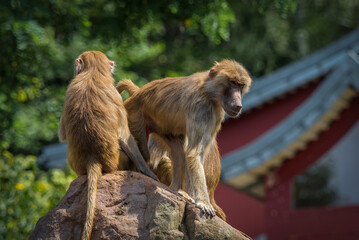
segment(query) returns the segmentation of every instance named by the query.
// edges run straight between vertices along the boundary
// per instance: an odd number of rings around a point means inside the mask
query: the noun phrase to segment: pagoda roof
[[[243,105],[246,111],[259,107],[265,103],[294,90],[319,78],[324,78],[308,99],[277,125],[259,137],[250,144],[222,156],[222,165],[221,180],[237,188],[245,189],[255,186],[260,179],[272,169],[281,165],[283,161],[291,157],[299,150],[305,149],[307,143],[314,140],[322,131],[328,128],[329,124],[339,116],[341,111],[348,105],[350,101],[359,91],[359,31],[358,29],[325,48],[311,55],[277,70],[268,75],[254,80],[251,90],[243,99]]]

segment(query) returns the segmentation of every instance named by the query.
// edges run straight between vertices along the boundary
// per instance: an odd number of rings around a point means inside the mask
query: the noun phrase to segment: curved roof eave
[[[351,48],[355,51],[359,51],[359,29],[349,34],[321,50],[311,55],[277,70],[265,76],[255,79],[251,88],[251,91],[244,97],[243,102],[244,110],[246,111],[258,106],[259,106],[269,100],[279,96],[330,72],[334,68],[347,57],[347,53]]]
[[[348,88],[355,88],[359,93],[359,58],[357,54],[350,52],[342,60],[340,64],[338,63],[336,69],[329,74],[311,96],[288,117],[253,143],[239,150],[230,153],[222,157],[222,170],[221,179],[226,182],[238,176],[246,173],[267,162],[281,152],[285,152],[286,148],[301,137],[316,123],[326,115]]]

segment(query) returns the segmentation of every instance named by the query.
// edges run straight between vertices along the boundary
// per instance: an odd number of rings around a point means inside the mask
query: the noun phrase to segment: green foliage
[[[337,200],[338,196],[337,190],[330,184],[330,180],[332,176],[334,171],[333,166],[333,161],[329,160],[328,162],[319,162],[310,168],[304,173],[296,178],[294,182],[294,203],[296,208],[315,207],[325,206],[329,206]]]
[[[1,194],[0,209],[0,239],[23,239],[28,238],[39,218],[44,215],[52,208],[56,205],[66,192],[69,185],[76,176],[73,172],[68,169],[66,171],[58,170],[53,170],[46,172],[38,169],[35,163],[35,156],[25,156],[21,155],[13,156],[9,151],[2,151],[0,154],[0,190]]]
[[[196,23],[190,28],[193,36],[204,35],[217,44],[224,40],[229,41],[229,23],[234,21],[234,16],[226,1],[178,1],[150,3],[146,1],[105,1],[91,0],[86,2],[80,1],[65,2],[60,0],[50,1],[12,0],[1,3],[0,14],[0,45],[5,47],[0,47],[0,89],[0,130],[2,134],[0,138],[0,147],[16,153],[38,154],[43,144],[57,141],[56,131],[65,89],[72,76],[74,59],[84,51],[93,49],[103,51],[117,63],[116,79],[130,78],[140,85],[146,83],[152,76],[136,66],[155,59],[163,53],[167,46],[163,36],[173,28],[177,28],[179,23],[184,27],[185,23]]]

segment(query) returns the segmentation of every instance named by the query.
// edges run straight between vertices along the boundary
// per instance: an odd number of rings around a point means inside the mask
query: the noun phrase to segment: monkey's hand
[[[189,196],[185,191],[181,190],[180,191],[179,189],[178,194],[187,200],[194,204],[195,204],[195,203],[194,199]]]
[[[208,203],[202,200],[198,200],[200,201],[196,201],[195,205],[197,205],[195,206],[201,209],[201,210],[207,214],[208,214],[212,217],[214,217],[216,215],[216,211],[215,210],[210,203]]]

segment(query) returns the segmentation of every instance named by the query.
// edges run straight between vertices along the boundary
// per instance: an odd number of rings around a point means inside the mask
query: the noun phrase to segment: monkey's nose
[[[242,105],[236,105],[235,107],[237,111],[240,111],[242,109]]]

